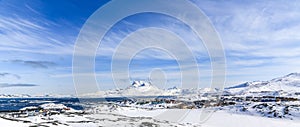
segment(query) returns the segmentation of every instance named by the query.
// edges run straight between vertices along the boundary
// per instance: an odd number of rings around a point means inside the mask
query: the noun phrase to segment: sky
[[[73,84],[72,65],[74,46],[81,29],[86,21],[95,11],[110,1],[103,0],[92,0],[88,2],[80,0],[0,0],[0,93],[9,94],[33,94],[37,95],[50,94],[76,94],[76,89]],[[249,81],[260,80],[268,80],[294,72],[300,72],[300,32],[300,1],[294,1],[286,2],[282,0],[268,1],[260,1],[252,0],[244,1],[240,0],[228,1],[202,0],[191,0],[208,18],[218,33],[224,49],[226,61],[226,79],[225,86],[230,86]],[[97,49],[95,60],[95,67],[96,79],[100,89],[104,90],[116,88],[111,77],[112,57],[118,48],[123,48],[121,55],[125,56],[135,51],[136,47],[147,42],[143,34],[131,34],[140,29],[147,28],[159,28],[171,31],[184,40],[195,58],[197,66],[188,63],[181,69],[175,58],[166,51],[158,48],[148,48],[137,53],[131,60],[129,67],[129,78],[124,80],[124,85],[116,87],[127,88],[132,80],[148,80],[151,74],[160,81],[162,77],[166,78],[164,85],[158,85],[158,87],[167,88],[174,86],[180,86],[180,72],[198,69],[200,82],[199,87],[209,87],[211,76],[211,61],[206,48],[203,43],[187,25],[177,19],[166,15],[154,13],[144,13],[126,17],[114,25],[106,34]],[[183,51],[182,45],[175,44],[174,38],[150,31],[151,39],[163,44],[169,45],[171,50]],[[137,36],[138,40],[127,39],[128,43],[121,45],[121,41],[126,40],[128,35]],[[190,83],[195,80],[189,79]]]

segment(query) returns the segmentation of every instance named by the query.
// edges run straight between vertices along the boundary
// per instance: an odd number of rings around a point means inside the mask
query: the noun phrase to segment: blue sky
[[[50,0],[46,1],[38,0],[33,1],[27,0],[0,0],[0,93],[15,93],[20,94],[24,93],[35,94],[75,94],[75,90],[72,77],[72,56],[75,42],[82,26],[92,13],[109,1],[99,0],[92,0],[88,2],[77,0]],[[300,72],[299,62],[300,54],[300,7],[300,2],[296,1],[285,2],[280,0],[272,1],[214,1],[208,0],[202,1],[192,0],[191,2],[200,8],[208,17],[218,32],[225,50],[227,72],[226,81],[226,86],[233,85],[247,81],[260,80],[267,80],[293,72]],[[160,14],[150,13],[146,13],[128,17],[117,23],[106,35],[98,48],[95,69],[99,85],[104,89],[110,89],[114,88],[111,79],[106,76],[110,74],[111,57],[115,49],[123,38],[135,30],[147,27],[156,27],[170,30],[179,35],[187,42],[196,58],[200,75],[201,82],[200,87],[205,87],[209,86],[211,70],[209,56],[205,48],[201,42],[185,24],[173,18]],[[130,77],[132,80],[137,79],[147,79],[149,74],[153,68],[159,68],[165,71],[165,74],[168,78],[168,83],[165,87],[178,86],[180,78],[178,64],[165,51],[154,49],[148,49],[136,55],[130,65]],[[189,66],[189,70],[198,68]],[[174,45],[174,48],[181,48]],[[134,43],[128,46],[134,46]]]

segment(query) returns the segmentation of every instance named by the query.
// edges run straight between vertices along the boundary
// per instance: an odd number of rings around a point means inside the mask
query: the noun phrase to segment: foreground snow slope
[[[298,120],[277,119],[255,116],[238,114],[231,114],[227,112],[223,111],[219,111],[215,113],[214,113],[211,118],[202,125],[202,127],[300,127],[300,121]]]
[[[21,122],[13,121],[0,118],[0,120],[1,126],[6,127],[26,127],[30,126],[30,124]]]
[[[159,117],[160,119],[158,120],[166,120],[175,123],[179,123],[179,125],[191,126],[212,127],[259,127],[263,125],[265,127],[300,127],[300,119],[291,120],[289,119],[284,119],[270,118],[258,116],[255,116],[247,114],[238,114],[220,110],[213,113],[205,122],[201,123],[199,123],[200,115],[198,114],[201,114],[201,109],[195,109],[193,110],[188,110],[190,111],[186,114],[182,115],[183,116],[180,120],[176,121],[169,120],[171,116],[163,118]],[[177,112],[176,114],[180,114],[181,112],[185,112],[189,109],[167,109],[169,110],[162,109],[158,109],[160,110],[151,111],[141,110],[135,111],[137,110],[122,110],[118,112],[124,115],[132,117],[149,117],[158,118],[157,115],[160,115],[166,111]]]
[[[42,124],[52,127],[63,126],[70,126],[74,127],[85,126],[92,126],[90,127],[102,126],[106,127],[115,126],[124,127],[129,126],[152,125],[169,126],[188,127],[192,126],[211,127],[262,127],[260,126],[267,127],[300,127],[300,121],[298,120],[278,119],[247,115],[230,113],[226,111],[220,111],[214,112],[210,118],[202,124],[198,123],[200,110],[195,110],[191,111],[182,119],[178,123],[170,121],[169,122],[162,119],[154,119],[148,116],[153,116],[154,111],[147,113],[147,111],[141,111],[144,113],[139,113],[135,110],[123,110],[122,114],[116,113],[108,113],[110,112],[94,114],[78,116],[72,116],[72,117],[64,115],[54,115],[52,121],[57,121],[62,124],[55,125],[50,123],[46,124],[46,123]],[[26,118],[37,124],[19,122],[7,120],[0,118],[1,126],[10,127],[27,127],[31,125],[40,125],[36,123],[39,121],[44,121],[39,118]],[[66,121],[74,121],[68,124]],[[154,112],[165,112],[158,110]],[[67,125],[63,125],[66,123]]]

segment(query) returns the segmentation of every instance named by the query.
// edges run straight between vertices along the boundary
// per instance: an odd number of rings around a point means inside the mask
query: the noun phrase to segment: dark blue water
[[[6,111],[16,111],[22,108],[30,106],[38,106],[47,103],[63,104],[68,107],[70,107],[77,110],[82,110],[83,108],[79,103],[79,99],[75,98],[0,98],[0,110],[1,112]]]
[[[68,107],[78,110],[83,110],[85,106],[92,104],[93,105],[98,103],[107,102],[115,102],[130,101],[134,101],[139,98],[174,98],[171,96],[161,96],[157,97],[137,97],[133,98],[121,97],[101,98],[79,98],[81,99],[75,98],[0,98],[0,112],[15,111],[17,111],[21,109],[22,108],[30,106],[35,106],[37,107],[43,104],[48,103],[63,104]]]

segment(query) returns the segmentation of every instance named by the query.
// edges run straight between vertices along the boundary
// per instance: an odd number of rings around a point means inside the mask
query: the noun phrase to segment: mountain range
[[[247,82],[226,88],[223,90],[213,89],[215,88],[204,88],[186,89],[182,89],[175,87],[170,88],[166,89],[161,89],[157,87],[150,82],[144,81],[135,81],[128,87],[124,89],[111,90],[105,91],[101,91],[97,93],[93,93],[84,95],[84,96],[89,97],[115,97],[124,96],[128,97],[137,96],[182,96],[199,97],[204,96],[209,93],[220,92],[220,91],[224,94],[229,94],[233,96],[296,96],[300,95],[300,73],[290,73],[290,74],[267,81],[257,81]]]
[[[220,90],[212,88],[202,88],[186,89],[182,89],[175,87],[170,88],[166,89],[161,89],[157,87],[150,82],[146,81],[134,81],[131,85],[124,89],[116,89],[104,91],[100,91],[95,93],[90,93],[77,96],[80,97],[90,97],[94,98],[113,97],[123,97],[146,96],[180,96],[186,98],[186,97],[190,98],[194,98],[196,99],[200,97],[204,97],[208,94],[216,92],[221,92],[225,95],[238,96],[296,96],[300,97],[300,73],[290,73],[290,74],[280,77],[272,79],[268,81],[257,81],[247,82],[229,87],[227,87],[223,90]],[[0,98],[25,98],[36,97],[30,95],[24,94],[18,95],[0,94]],[[45,96],[48,97],[56,97],[54,96]],[[37,96],[40,97],[46,97],[44,96]],[[57,97],[62,97],[61,95]]]

